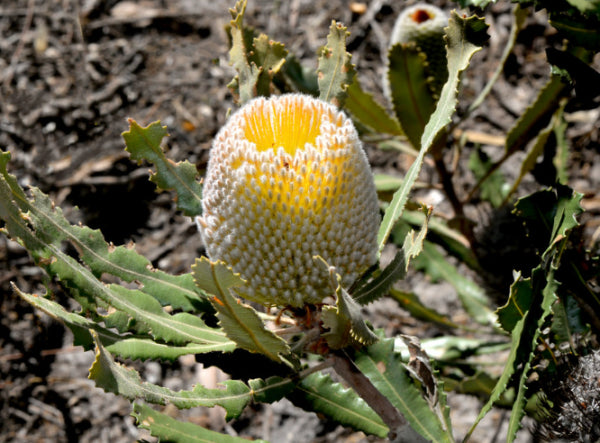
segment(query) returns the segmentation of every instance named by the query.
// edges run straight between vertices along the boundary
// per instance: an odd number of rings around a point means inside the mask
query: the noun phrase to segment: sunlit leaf
[[[351,84],[356,73],[354,66],[351,62],[351,56],[346,50],[346,39],[349,34],[346,27],[333,21],[330,27],[330,31],[327,37],[327,44],[319,50],[318,66],[317,68],[320,99],[334,104],[339,107],[342,107],[346,98],[346,88]]]
[[[431,410],[427,402],[423,397],[418,387],[413,383],[400,359],[400,354],[394,352],[394,341],[387,338],[356,353],[355,362],[361,371],[366,375],[382,394],[386,396],[390,401],[404,416],[408,421],[413,429],[429,441],[438,442],[453,442],[452,432],[447,423]]]
[[[282,361],[283,356],[290,354],[290,349],[285,341],[268,330],[256,311],[248,305],[241,303],[241,299],[234,297],[228,289],[244,284],[243,280],[222,262],[215,263],[210,261],[205,257],[196,260],[192,268],[195,281],[198,286],[215,297],[212,300],[221,326],[229,338],[248,351],[261,353],[276,361]]]
[[[122,134],[126,144],[126,149],[131,155],[131,159],[139,163],[145,160],[153,164],[157,171],[152,174],[150,179],[160,190],[175,190],[177,194],[177,207],[186,215],[192,217],[201,215],[202,186],[197,179],[198,173],[195,166],[187,161],[176,163],[166,158],[161,146],[162,139],[168,135],[166,128],[159,122],[154,122],[146,127],[142,127],[132,119],[129,119],[130,129]]]
[[[449,78],[442,90],[436,109],[431,116],[422,135],[419,154],[405,175],[402,186],[394,195],[393,199],[385,213],[378,234],[379,251],[381,252],[396,222],[401,216],[409,194],[419,174],[425,155],[440,133],[444,130],[456,108],[457,90],[461,74],[467,67],[472,56],[479,50],[488,37],[486,32],[487,28],[484,20],[476,17],[462,18],[454,11],[449,21],[447,33]]]
[[[189,422],[181,422],[165,414],[156,411],[146,405],[135,402],[133,408],[133,414],[139,427],[150,431],[151,435],[158,438],[162,441],[174,443],[241,443],[248,442],[248,439],[219,433]],[[252,440],[256,442],[264,442],[264,440]]]
[[[314,373],[301,380],[297,387],[287,398],[297,406],[309,411],[323,414],[341,424],[382,438],[386,436],[389,430],[378,415],[368,406],[366,402],[353,391],[334,381],[329,375],[321,373]]]

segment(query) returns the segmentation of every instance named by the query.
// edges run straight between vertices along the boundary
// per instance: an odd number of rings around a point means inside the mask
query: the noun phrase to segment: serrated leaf
[[[107,243],[99,230],[93,230],[85,226],[79,226],[70,224],[63,215],[60,208],[55,208],[53,203],[49,198],[36,188],[32,188],[33,201],[35,205],[29,208],[30,220],[34,229],[41,229],[47,239],[57,245],[62,241],[70,243],[78,252],[81,262],[88,266],[94,275],[99,278],[105,275],[111,275],[129,283],[135,282],[143,292],[152,296],[164,306],[168,305],[175,309],[181,309],[185,311],[211,312],[212,308],[205,296],[194,284],[191,274],[187,274],[175,276],[153,268],[149,260],[137,253],[133,247],[120,246],[116,247]]]
[[[501,327],[507,332],[511,333],[517,324],[518,321],[523,318],[531,306],[533,296],[531,283],[529,279],[521,280],[518,276],[511,286],[509,297],[505,305],[499,308],[497,312],[498,316],[498,321]]]
[[[395,282],[405,277],[407,268],[405,263],[406,259],[404,252],[400,249],[390,264],[383,269],[380,274],[364,285],[356,289],[352,294],[353,299],[359,303],[364,305],[376,300],[387,294]]]
[[[272,85],[273,77],[279,72],[286,61],[287,51],[282,43],[271,41],[267,35],[263,34],[254,39],[252,48],[249,59],[253,65],[259,67],[259,74],[256,85],[256,96],[269,96],[272,92]]]
[[[183,346],[177,346],[160,343],[143,336],[121,335],[103,327],[93,321],[78,314],[66,311],[61,305],[41,296],[24,293],[13,284],[13,288],[18,295],[33,306],[57,320],[62,322],[74,332],[74,344],[82,346],[87,350],[91,349],[94,345],[93,338],[89,331],[94,330],[105,348],[110,352],[123,358],[139,359],[143,360],[152,359],[174,360],[181,356],[191,354],[197,354],[217,351],[226,352],[234,350],[236,344],[226,339],[219,343],[209,344],[189,343]]]
[[[450,283],[455,289],[464,308],[474,320],[481,324],[488,325],[492,325],[496,322],[496,317],[489,307],[489,301],[484,290],[472,280],[462,275],[455,266],[451,264],[437,248],[432,243],[425,241],[423,251],[417,259],[415,266],[423,269],[434,279],[441,278]]]
[[[387,436],[389,430],[378,415],[353,390],[346,388],[339,383],[333,381],[329,375],[321,373],[314,373],[301,380],[297,387],[287,398],[295,405],[305,410],[323,414],[341,424],[382,438]]]
[[[567,233],[578,224],[575,217],[581,210],[579,203],[582,196],[565,187],[560,187],[555,191],[542,191],[517,201],[517,211],[524,217],[540,220],[552,232],[548,237],[548,246],[542,258],[542,264],[533,269],[530,278],[515,283],[511,289],[511,301],[497,313],[504,327],[511,330],[511,348],[505,368],[486,404],[480,412],[474,424],[465,437],[465,442],[481,420],[505,391],[510,378],[518,380],[516,394],[508,427],[507,442],[512,442],[519,428],[527,395],[526,382],[544,322],[552,312],[552,307],[557,299],[555,294],[559,285],[554,276],[560,262],[562,246],[566,241]]]
[[[154,297],[138,290],[127,289],[117,285],[107,285],[100,281],[86,265],[63,252],[63,241],[72,241],[75,236],[59,208],[54,208],[49,198],[39,191],[34,189],[35,200],[29,200],[17,184],[15,179],[7,173],[6,166],[9,156],[1,155],[0,167],[0,215],[5,221],[8,234],[23,244],[33,256],[37,263],[51,275],[60,279],[62,283],[74,293],[90,299],[90,308],[94,308],[97,301],[101,301],[105,307],[111,307],[121,315],[120,333],[131,328],[144,333],[149,332],[155,339],[168,341],[179,344],[191,343],[219,345],[228,341],[223,331],[209,327],[198,317],[185,313],[169,315]],[[72,244],[77,248],[80,244],[76,242]],[[125,269],[128,263],[120,263]]]
[[[562,185],[557,185],[556,189],[549,189],[541,191],[519,199],[515,205],[518,216],[534,221],[540,226],[546,227],[549,240],[549,245],[543,255],[548,255],[556,242],[561,240],[566,235],[568,231],[578,225],[577,217],[583,210],[580,204],[583,195],[574,191],[570,188]]]
[[[463,360],[468,356],[480,356],[494,354],[505,351],[509,348],[508,344],[504,341],[491,341],[485,338],[472,338],[460,336],[441,336],[422,340],[422,346],[429,356],[437,361],[442,361]],[[395,344],[394,348],[395,352],[400,353],[403,361],[407,361],[410,355],[407,346],[401,338],[395,338]]]
[[[448,226],[448,222],[440,217],[434,215],[429,218],[428,227],[428,240],[440,245],[451,254],[457,257],[464,263],[474,270],[479,271],[478,261],[469,245],[468,240],[459,231]],[[402,216],[402,220],[413,226],[422,226],[425,220],[425,214],[420,211],[414,211],[408,210],[403,212]]]
[[[197,179],[198,173],[196,167],[187,161],[176,163],[166,158],[161,146],[162,139],[168,135],[166,127],[161,125],[158,121],[151,124],[146,127],[142,127],[132,119],[128,119],[130,129],[122,134],[126,144],[126,149],[130,154],[132,159],[139,163],[144,160],[153,164],[157,171],[152,174],[150,180],[163,190],[175,190],[177,195],[177,208],[187,216],[193,217],[201,215],[202,185]]]
[[[212,431],[189,422],[181,422],[165,414],[156,411],[146,405],[136,402],[133,406],[132,416],[135,417],[138,427],[149,430],[152,436],[156,437],[161,441],[176,443],[242,443],[250,441],[245,438],[232,436]],[[252,440],[256,442],[264,442],[264,440]]]
[[[413,44],[398,43],[390,48],[388,55],[388,66],[387,77],[390,89],[390,97],[396,117],[409,140],[415,148],[419,148],[424,128],[435,108],[436,102],[431,91],[428,80],[429,75],[425,65],[425,55]]]
[[[426,153],[451,120],[452,115],[456,109],[457,91],[461,73],[467,68],[471,57],[480,49],[487,36],[486,32],[487,26],[483,20],[477,17],[461,18],[457,13],[453,12],[447,29],[448,63],[449,78],[443,88],[436,108],[425,127],[421,140],[419,154],[405,175],[403,184],[395,194],[384,215],[378,234],[379,253],[382,251],[396,222],[401,216],[409,194],[419,174]]]
[[[425,238],[427,234],[429,220],[432,212],[432,208],[423,207],[423,211],[425,214],[425,219],[420,229],[418,234],[412,228],[407,234],[404,240],[402,248],[405,258],[405,269],[408,270],[411,259],[417,257],[422,251]]]
[[[547,125],[558,106],[561,98],[563,97],[568,88],[558,75],[552,75],[549,80],[539,92],[535,100],[521,115],[515,124],[510,130],[507,135],[505,145],[505,155],[508,155],[524,148],[538,133],[541,129]]]
[[[359,369],[366,375],[380,392],[387,397],[390,401],[404,416],[408,421],[413,429],[429,441],[436,442],[453,442],[452,432],[445,420],[441,420],[435,412],[430,409],[428,403],[422,396],[420,391],[412,382],[400,359],[400,354],[394,352],[394,339],[385,339],[358,352],[354,360]]]
[[[323,326],[330,330],[323,335],[331,349],[340,349],[355,343],[366,345],[372,344],[378,339],[372,330],[368,328],[362,316],[360,305],[351,297],[341,285],[341,276],[337,274],[334,267],[329,266],[321,257],[318,258],[329,268],[330,282],[332,289],[336,295],[336,306],[324,306],[322,313]]]
[[[142,399],[146,402],[163,405],[169,403],[181,409],[202,406],[208,407],[221,406],[226,410],[226,420],[238,417],[249,402],[254,399],[255,391],[242,381],[238,380],[228,380],[220,384],[221,388],[209,389],[197,384],[192,390],[173,391],[167,388],[142,381],[138,372],[115,362],[109,352],[105,349],[94,331],[90,331],[96,344],[96,358],[89,372],[89,378],[95,381],[96,385],[106,391],[120,395],[130,400]],[[279,394],[271,396],[280,398],[293,388],[293,382],[289,379],[277,378],[268,379],[262,386],[255,385],[260,391],[271,390]],[[262,397],[267,398],[268,394],[261,392]]]
[[[345,109],[361,124],[371,129],[377,133],[389,134],[400,136],[404,134],[399,122],[392,116],[374,99],[372,95],[362,90],[357,77],[356,76],[347,88],[347,95],[345,103]]]
[[[254,63],[248,60],[248,54],[251,50],[247,46],[247,38],[248,34],[244,32],[243,20],[247,2],[246,0],[239,0],[233,9],[230,9],[231,17],[229,33],[231,37],[231,47],[229,53],[230,64],[236,70],[237,74],[233,80],[228,86],[235,95],[239,96],[239,103],[243,104],[255,97],[257,92],[256,87],[261,71]]]
[[[267,329],[256,311],[248,305],[242,304],[241,300],[231,295],[229,289],[244,284],[243,280],[222,262],[211,262],[205,257],[196,260],[192,268],[195,281],[198,286],[214,296],[212,300],[221,326],[229,338],[248,351],[261,353],[276,361],[288,362],[285,357],[290,355],[290,349],[286,342]]]
[[[543,153],[547,143],[556,123],[555,118],[553,118],[547,127],[541,130],[536,137],[534,142],[525,157],[521,164],[519,173],[507,195],[508,197],[514,194],[526,174],[533,170],[536,165],[538,159]]]
[[[351,84],[356,73],[354,66],[351,62],[351,55],[346,50],[346,39],[349,34],[346,27],[339,23],[332,21],[327,39],[326,45],[319,50],[318,65],[317,69],[319,90],[319,98],[324,101],[330,102],[339,107],[343,107],[346,97],[346,89]]]

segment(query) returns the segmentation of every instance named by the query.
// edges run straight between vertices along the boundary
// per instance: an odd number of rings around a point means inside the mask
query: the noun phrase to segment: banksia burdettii
[[[313,258],[319,255],[338,270],[344,285],[349,285],[377,260],[378,203],[372,173],[356,131],[350,119],[331,104],[304,95],[290,94],[267,99],[259,97],[248,103],[233,115],[216,136],[211,152],[203,192],[203,214],[197,221],[210,259],[224,261],[247,281],[238,291],[244,298],[267,305],[300,307],[321,302],[331,291],[327,270]]]
[[[390,47],[398,43],[407,44],[414,43],[419,50],[425,54],[428,66],[427,70],[431,78],[432,91],[438,96],[448,77],[446,51],[444,38],[445,32],[444,28],[448,25],[448,18],[445,12],[435,6],[422,3],[419,3],[407,8],[401,12],[394,25],[390,42]]]

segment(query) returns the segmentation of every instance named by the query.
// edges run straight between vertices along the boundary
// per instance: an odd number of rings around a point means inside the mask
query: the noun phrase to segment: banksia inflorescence
[[[397,44],[415,44],[418,50],[425,54],[433,92],[439,95],[441,89],[448,77],[446,52],[444,39],[445,28],[448,24],[448,18],[445,12],[435,6],[422,3],[419,3],[407,8],[401,12],[394,25],[390,42],[390,46]]]
[[[304,95],[290,94],[267,99],[258,98],[251,101],[234,114],[216,136],[212,148],[203,190],[203,215],[197,219],[208,256],[213,260],[223,260],[245,279],[246,283],[239,291],[239,296],[268,306],[273,305],[299,307],[320,302],[332,292],[327,270],[313,258],[319,255],[338,270],[344,285],[349,285],[377,261],[377,233],[379,221],[378,203],[372,173],[356,131],[350,119],[331,104]]]

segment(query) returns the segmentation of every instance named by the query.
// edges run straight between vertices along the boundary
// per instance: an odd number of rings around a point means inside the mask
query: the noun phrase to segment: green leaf
[[[131,159],[139,162],[146,160],[155,166],[156,172],[152,174],[150,179],[160,190],[175,190],[177,194],[177,207],[187,216],[193,217],[201,214],[202,186],[197,180],[198,172],[195,166],[187,161],[176,163],[166,158],[161,146],[162,139],[168,135],[166,128],[157,121],[144,128],[138,125],[133,119],[129,119],[130,129],[122,134],[126,144],[126,150],[131,154]]]
[[[247,58],[251,48],[248,48],[247,38],[248,34],[245,30],[243,24],[243,19],[247,3],[247,0],[239,0],[233,9],[230,9],[231,17],[229,33],[231,37],[231,47],[229,53],[230,63],[236,71],[237,75],[228,86],[231,89],[235,96],[239,96],[239,101],[242,105],[257,95],[256,86],[262,70]]]
[[[229,338],[248,351],[261,353],[276,361],[288,362],[284,357],[290,355],[290,349],[286,342],[267,329],[256,311],[248,305],[242,304],[239,299],[231,295],[229,289],[244,284],[243,280],[222,262],[210,262],[206,257],[202,257],[192,266],[195,282],[201,288],[214,296],[212,300],[218,316],[221,326]]]
[[[341,24],[332,21],[327,39],[327,44],[319,50],[318,65],[317,69],[319,90],[320,92],[319,98],[324,101],[330,102],[339,107],[342,107],[346,98],[346,89],[351,84],[356,73],[354,66],[351,62],[351,55],[346,50],[346,39],[349,34],[346,27]]]
[[[427,233],[429,220],[433,209],[424,207],[422,208],[425,215],[425,220],[418,234],[412,229],[408,232],[404,240],[402,248],[405,258],[405,268],[407,271],[411,259],[417,257],[423,249],[424,240]]]
[[[7,173],[6,166],[9,156],[2,154],[0,164],[0,216],[6,223],[6,230],[11,237],[20,242],[32,255],[38,264],[52,276],[57,276],[75,295],[91,300],[87,308],[92,309],[99,302],[105,303],[104,308],[113,307],[123,321],[116,326],[122,332],[131,328],[144,333],[150,332],[155,339],[181,344],[190,342],[218,346],[229,341],[223,331],[209,327],[198,317],[185,313],[169,315],[154,297],[141,291],[129,289],[116,285],[106,285],[87,267],[87,263],[81,262],[63,252],[65,241],[71,242],[75,248],[85,245],[87,240],[80,240],[90,233],[84,229],[78,230],[67,223],[59,208],[55,208],[49,198],[36,189],[32,190],[35,198],[30,201],[19,187],[14,178]],[[127,262],[116,264],[127,269]],[[100,320],[110,318],[99,316]],[[88,258],[82,253],[82,258]],[[79,237],[80,242],[75,241]]]
[[[362,305],[365,305],[382,297],[388,294],[393,284],[397,281],[405,277],[406,274],[405,255],[403,251],[399,250],[393,260],[372,280],[356,289],[352,294],[353,299]]]
[[[525,175],[534,169],[538,159],[543,153],[556,123],[556,119],[553,118],[546,128],[540,131],[530,149],[521,164],[519,174],[507,195],[509,197],[515,193]]]
[[[214,389],[208,389],[200,385],[195,385],[191,391],[173,391],[167,388],[142,381],[138,372],[115,362],[110,354],[102,345],[95,332],[90,330],[96,345],[96,358],[89,371],[89,378],[95,381],[96,385],[106,391],[120,395],[130,400],[142,399],[146,402],[163,405],[169,403],[181,409],[202,406],[208,407],[221,406],[226,410],[226,420],[238,417],[257,393],[241,380],[228,380],[222,383],[220,388]],[[259,388],[260,395],[264,398],[280,398],[290,392],[294,385],[291,380],[278,377],[272,377],[259,386],[255,382],[255,387]],[[273,391],[270,395],[266,394],[267,389]]]
[[[556,191],[541,191],[518,201],[516,207],[523,218],[539,220],[551,234],[547,237],[549,245],[544,253],[541,264],[532,270],[531,277],[514,283],[511,289],[511,297],[507,305],[499,310],[498,317],[503,327],[511,332],[511,347],[505,368],[486,404],[480,412],[474,424],[466,436],[465,441],[469,438],[476,426],[505,391],[510,379],[518,380],[506,441],[512,442],[519,428],[527,396],[526,382],[541,332],[546,320],[552,312],[552,308],[557,299],[556,292],[559,284],[555,279],[555,272],[559,265],[562,252],[570,230],[577,226],[575,216],[581,212],[580,201],[582,195],[560,185]]]
[[[533,300],[533,296],[531,283],[529,279],[521,280],[519,275],[511,286],[509,297],[505,305],[497,310],[499,325],[507,332],[511,333],[517,324],[519,320],[523,318],[530,308]]]
[[[434,279],[441,278],[450,283],[455,289],[464,308],[474,320],[481,324],[488,325],[492,325],[496,322],[496,317],[489,307],[489,302],[484,290],[473,281],[462,275],[455,266],[451,264],[441,252],[431,243],[426,241],[422,252],[416,261],[416,266],[424,269]]]
[[[269,96],[271,93],[273,77],[279,72],[286,61],[287,51],[282,43],[271,41],[267,35],[262,34],[253,40],[253,47],[249,59],[255,65],[259,67],[260,73],[257,80],[256,89],[257,96]]]
[[[395,194],[384,215],[378,234],[379,253],[383,249],[396,221],[401,217],[409,194],[419,174],[425,155],[436,139],[444,130],[456,108],[456,95],[461,73],[467,68],[472,55],[479,50],[487,37],[486,31],[487,26],[483,20],[476,17],[462,18],[454,11],[449,21],[447,33],[449,78],[442,90],[436,109],[430,118],[426,126],[421,139],[419,154],[407,172],[401,187]]]
[[[509,155],[517,151],[522,149],[547,125],[558,106],[561,99],[569,89],[558,75],[552,75],[548,82],[540,91],[534,102],[527,108],[507,134],[505,145],[505,155]]]
[[[547,232],[549,238],[548,247],[543,255],[545,256],[549,254],[556,242],[561,240],[568,233],[566,232],[578,225],[577,217],[583,210],[580,205],[583,194],[578,193],[565,186],[559,185],[554,189],[549,189],[529,195],[518,200],[515,206],[518,215],[523,218],[528,220],[537,222],[537,226],[543,227]]]
[[[425,65],[425,55],[413,44],[398,43],[390,48],[388,55],[388,69],[387,73],[390,89],[391,101],[397,118],[408,139],[415,148],[419,149],[422,134],[426,124],[434,110],[436,102],[431,91],[428,80],[429,75]]]
[[[328,265],[323,259],[319,257],[321,261],[328,267],[332,289],[336,296],[336,306],[323,306],[322,315],[323,326],[330,331],[323,335],[331,349],[340,349],[356,343],[367,345],[374,343],[378,338],[371,329],[368,328],[362,316],[360,305],[349,295],[341,285],[341,276],[335,272],[335,268]]]
[[[428,240],[440,245],[451,254],[459,258],[461,262],[466,264],[473,269],[478,270],[478,261],[469,245],[468,240],[457,230],[449,227],[447,221],[434,214],[429,220],[428,225]],[[425,221],[426,216],[420,211],[412,211],[408,210],[403,212],[402,216],[402,220],[413,226],[422,226]]]
[[[363,91],[356,76],[346,90],[347,94],[345,105],[345,109],[361,124],[371,129],[377,133],[389,134],[400,136],[405,135],[398,121],[392,116],[374,99],[372,95]]]
[[[385,339],[358,352],[355,357],[355,362],[358,367],[371,381],[379,391],[387,397],[390,401],[404,416],[408,421],[413,429],[430,441],[437,442],[453,442],[452,432],[447,425],[445,418],[441,418],[431,409],[419,390],[412,382],[400,358],[400,354],[394,352],[394,339]]]
[[[569,40],[572,44],[586,48],[597,52],[600,48],[600,31],[598,28],[598,22],[600,18],[600,4],[596,1],[568,0],[572,2],[576,1],[580,3],[590,4],[595,3],[591,8],[595,8],[596,16],[587,18],[581,14],[551,13],[549,16],[549,23],[558,30],[561,35]]]
[[[133,406],[133,411],[132,416],[136,418],[137,425],[141,428],[150,430],[151,435],[158,438],[160,441],[176,443],[238,443],[249,442],[248,438],[236,437],[212,431],[192,423],[179,421],[165,414],[156,411],[146,405],[136,402]],[[256,442],[265,442],[262,440],[252,440]]]
[[[235,349],[235,343],[225,340],[219,343],[209,344],[189,343],[183,346],[175,346],[157,342],[143,336],[121,335],[114,332],[79,314],[68,312],[59,304],[41,296],[24,293],[13,284],[13,288],[18,295],[33,306],[55,319],[62,322],[74,332],[74,344],[82,346],[87,350],[91,349],[94,345],[93,338],[89,330],[94,330],[104,347],[110,352],[123,358],[140,359],[160,359],[173,361],[183,355],[220,351],[227,352]]]
[[[411,314],[415,318],[443,326],[453,328],[457,328],[461,327],[447,317],[424,305],[422,303],[414,293],[406,292],[391,288],[389,292],[391,298],[397,301],[400,306]]]
[[[287,398],[297,406],[308,411],[313,411],[331,418],[341,425],[346,426],[383,438],[387,436],[389,430],[378,415],[352,390],[344,387],[339,383],[333,381],[329,375],[321,373],[313,373],[302,380]]]
[[[291,54],[286,57],[286,61],[281,70],[284,77],[293,87],[296,91],[318,97],[319,95],[318,76],[314,69],[303,66],[295,56]]]
[[[566,132],[568,124],[564,117],[564,110],[561,106],[557,112],[556,121],[553,126],[554,136],[556,140],[557,147],[557,151],[553,161],[555,167],[557,172],[557,182],[563,185],[567,185],[569,178],[569,161],[571,157],[570,152],[570,141],[567,137]]]

